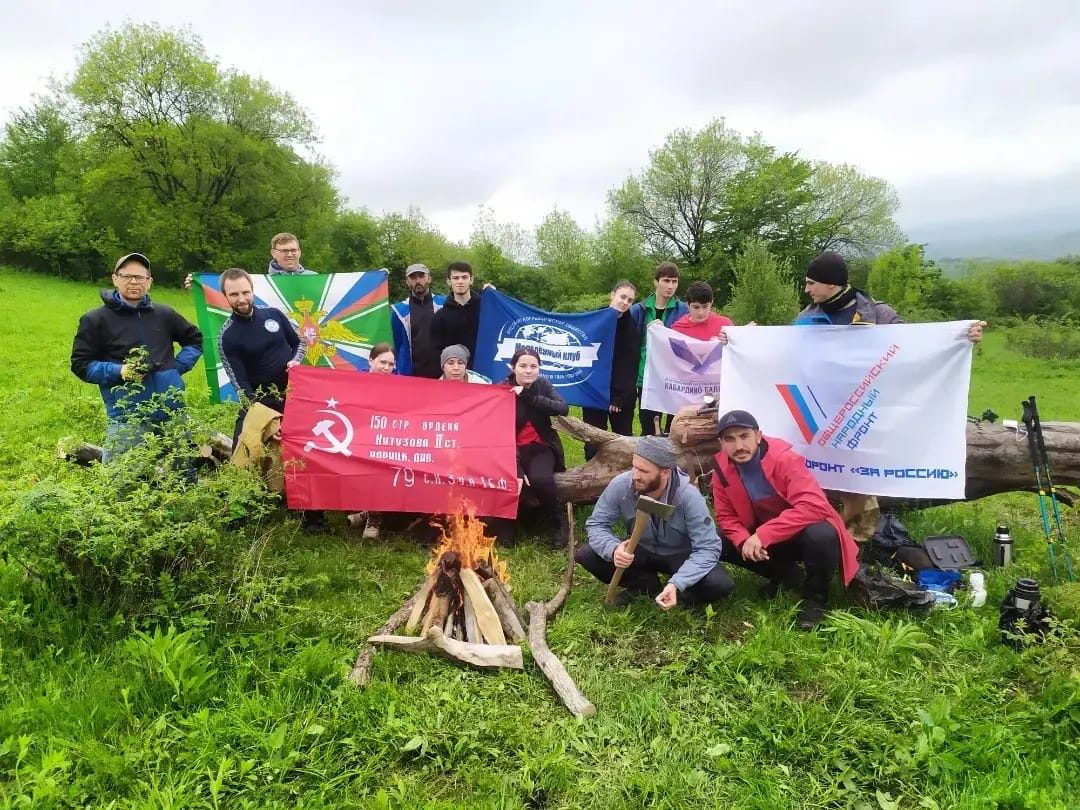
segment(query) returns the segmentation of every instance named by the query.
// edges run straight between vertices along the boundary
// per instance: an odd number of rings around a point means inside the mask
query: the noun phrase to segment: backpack
[[[882,513],[878,519],[877,525],[864,555],[867,562],[888,567],[902,574],[911,574],[924,569],[935,567],[931,558],[922,545],[912,540],[906,528],[893,513]]]

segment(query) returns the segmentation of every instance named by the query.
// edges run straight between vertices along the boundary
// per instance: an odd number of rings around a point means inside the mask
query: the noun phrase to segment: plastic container
[[[985,578],[982,572],[972,571],[968,580],[972,596],[971,607],[976,608],[984,606],[987,598],[987,593],[985,589]]]

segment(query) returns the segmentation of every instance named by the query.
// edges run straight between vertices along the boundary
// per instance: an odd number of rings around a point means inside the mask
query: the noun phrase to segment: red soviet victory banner
[[[300,366],[291,369],[282,433],[286,496],[289,508],[450,514],[463,512],[468,501],[479,515],[515,518],[518,498],[515,434],[515,398],[509,388],[367,373],[344,373],[334,369]]]

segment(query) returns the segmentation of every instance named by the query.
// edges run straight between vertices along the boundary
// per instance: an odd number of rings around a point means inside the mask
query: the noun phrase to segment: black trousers
[[[805,579],[802,589],[803,598],[816,601],[823,605],[827,604],[830,581],[840,568],[840,538],[835,528],[827,522],[821,521],[810,525],[789,540],[768,546],[769,561],[755,562],[744,560],[739,551],[733,544],[725,540],[722,557],[724,561],[744,568],[775,582],[791,582],[797,579],[799,562],[805,569]]]
[[[545,514],[553,516],[554,522],[558,526],[559,505],[554,478],[556,459],[554,450],[545,444],[533,443],[518,448],[517,454],[519,471],[527,477],[530,488],[540,502],[539,509]]]
[[[673,415],[645,409],[641,407],[641,389],[638,389],[639,421],[641,429],[640,436],[656,435],[656,419],[659,417],[663,418],[663,425],[661,429],[664,434],[669,433],[673,417]]]
[[[620,585],[631,593],[653,596],[659,594],[663,587],[657,574],[673,575],[689,557],[689,552],[671,555],[660,555],[638,546],[634,554],[634,561],[623,573]],[[734,583],[721,562],[700,580],[679,595],[679,602],[687,606],[693,606],[717,601],[728,595],[734,588]],[[604,559],[586,543],[575,551],[575,560],[600,581],[609,583],[616,569],[613,563]]]
[[[582,408],[583,421],[592,426],[607,430],[610,423],[610,430],[620,435],[633,436],[633,422],[634,410],[632,406],[628,409],[624,408],[618,414],[605,409]],[[597,449],[595,445],[586,444],[584,450],[586,461],[595,456]]]

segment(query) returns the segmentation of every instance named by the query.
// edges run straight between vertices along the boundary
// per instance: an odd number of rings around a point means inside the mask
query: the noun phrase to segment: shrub
[[[1080,359],[1080,333],[1075,324],[1067,320],[1029,318],[1018,322],[1007,331],[1008,342],[1013,348],[1030,357],[1048,359]]]
[[[31,488],[6,494],[0,513],[0,526],[9,554],[62,598],[88,601],[128,614],[144,612],[164,602],[167,608],[180,608],[202,591],[211,589],[215,575],[229,573],[250,548],[261,519],[273,508],[273,501],[260,480],[251,473],[227,465],[196,480],[189,465],[195,448],[182,420],[176,418],[161,436],[151,436],[144,446],[131,450],[110,465],[65,469],[58,476],[41,480]]]
[[[751,240],[746,242],[735,261],[734,270],[735,282],[730,300],[723,311],[737,324],[744,324],[752,321],[762,325],[782,325],[791,323],[799,311],[798,298],[789,268],[775,259],[761,241]]]

